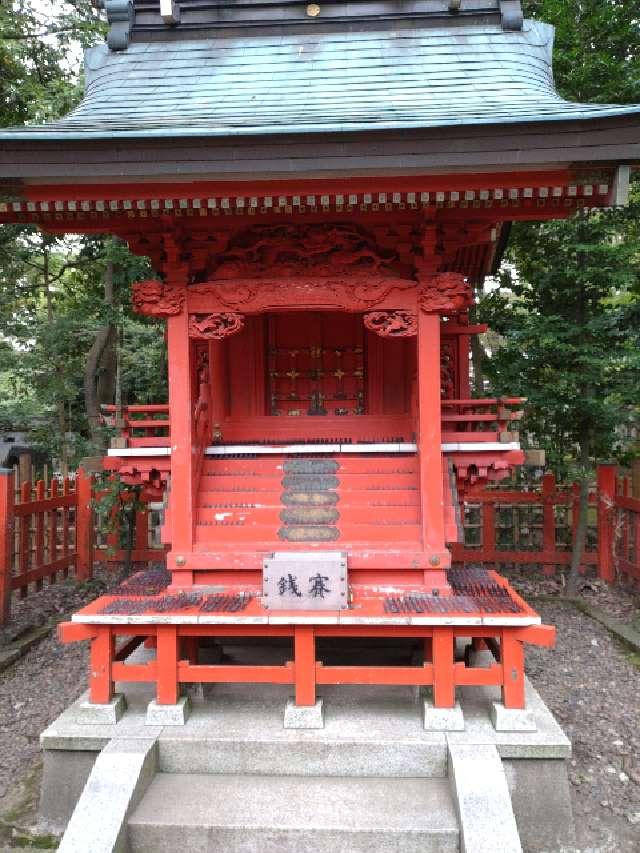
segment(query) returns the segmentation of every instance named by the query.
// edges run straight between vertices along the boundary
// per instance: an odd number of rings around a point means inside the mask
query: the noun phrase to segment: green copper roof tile
[[[86,94],[80,106],[66,117],[51,124],[0,132],[0,139],[75,139],[129,137],[223,136],[420,128],[595,118],[640,111],[640,107],[572,104],[560,98],[553,85],[551,60],[553,27],[528,20],[521,31],[504,31],[498,24],[410,29],[401,26],[358,32],[315,32],[232,36],[131,44],[125,52],[111,52],[105,44],[91,49],[86,54]]]

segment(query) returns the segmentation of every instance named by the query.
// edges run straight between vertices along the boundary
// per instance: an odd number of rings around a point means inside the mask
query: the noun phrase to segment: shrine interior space
[[[525,708],[524,643],[553,644],[555,634],[491,567],[452,567],[449,546],[461,537],[460,502],[472,487],[505,479],[524,459],[517,430],[525,400],[477,398],[470,390],[470,341],[486,329],[474,320],[474,289],[499,269],[514,221],[566,218],[585,208],[624,204],[630,166],[640,155],[638,108],[566,103],[555,91],[551,69],[552,27],[523,19],[520,2],[420,0],[409,7],[384,4],[257,2],[107,2],[109,41],[86,52],[86,97],[72,113],[54,123],[0,132],[0,221],[36,224],[49,233],[110,233],[125,241],[132,252],[150,258],[157,277],[132,286],[135,310],[167,325],[169,399],[150,406],[111,407],[107,417],[116,434],[103,465],[162,505],[167,567],[143,572],[75,614],[60,630],[63,641],[91,640],[90,702],[110,704],[116,682],[154,682],[159,706],[175,706],[188,683],[245,682],[291,684],[297,708],[315,708],[322,685],[377,684],[431,687],[435,708],[454,708],[459,686],[499,686],[505,710]],[[369,660],[340,666],[323,659],[320,646],[326,640],[411,640],[418,651],[412,665],[392,666]],[[286,643],[286,659],[273,663],[206,663],[203,648],[221,636]],[[458,640],[493,654],[486,667],[455,655]],[[127,659],[142,644],[151,652],[143,663]]]

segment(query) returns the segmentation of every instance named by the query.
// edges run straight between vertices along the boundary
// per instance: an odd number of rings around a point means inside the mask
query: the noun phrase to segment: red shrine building
[[[128,579],[116,595],[100,598],[60,628],[63,641],[91,639],[90,698],[96,704],[110,703],[116,681],[155,682],[158,705],[175,705],[188,682],[261,682],[291,684],[298,708],[315,708],[322,684],[430,685],[436,709],[455,706],[457,686],[499,685],[505,710],[524,708],[523,644],[553,644],[555,634],[494,570],[452,568],[449,546],[461,537],[460,500],[471,484],[500,480],[525,459],[516,432],[523,400],[471,398],[469,340],[484,329],[469,319],[474,287],[498,268],[513,221],[567,218],[581,209],[624,204],[630,166],[640,158],[639,108],[568,103],[554,90],[551,66],[553,28],[524,18],[518,0],[421,0],[408,6],[383,3],[207,2],[203,0],[102,0],[110,26],[107,42],[86,52],[86,92],[78,108],[57,122],[0,132],[0,221],[36,225],[51,233],[106,233],[118,236],[136,253],[150,258],[157,277],[132,287],[134,309],[167,325],[169,403],[115,412],[114,425],[123,431],[105,456],[105,466],[165,502],[163,533],[169,572],[153,570]],[[412,638],[424,652],[414,666],[325,665],[317,648],[321,638]],[[205,664],[198,654],[204,640],[218,637],[289,638],[291,659],[278,665]],[[456,639],[492,649],[494,663],[480,668],[456,657]],[[127,663],[128,654],[142,642],[157,651],[144,663]]]

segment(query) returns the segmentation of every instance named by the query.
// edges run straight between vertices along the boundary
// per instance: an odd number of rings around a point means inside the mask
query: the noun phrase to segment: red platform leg
[[[195,665],[198,663],[198,651],[199,641],[197,637],[186,637],[181,640],[181,644],[183,656],[188,660],[190,664]]]
[[[295,668],[295,699],[296,705],[307,706],[315,705],[316,700],[315,661],[315,638],[312,626],[296,626],[294,638]]]
[[[433,658],[433,641],[431,637],[424,639],[424,662],[428,663],[432,662]]]
[[[523,643],[511,637],[505,630],[502,634],[501,645],[501,662],[503,669],[503,703],[506,708],[516,708],[523,709],[525,705],[524,666],[524,652]]]
[[[158,625],[157,632],[157,703],[161,705],[172,705],[177,703],[178,699],[178,644],[176,627],[171,625]]]
[[[98,627],[97,636],[91,641],[90,656],[90,674],[89,679],[90,701],[96,704],[108,704],[113,697],[112,667],[115,649],[115,639],[109,627]]]
[[[454,641],[453,630],[449,628],[438,628],[433,635],[433,685],[434,707],[450,708],[455,706],[454,655]]]

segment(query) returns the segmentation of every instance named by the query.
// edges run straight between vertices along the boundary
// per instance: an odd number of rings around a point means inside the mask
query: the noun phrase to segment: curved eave
[[[171,140],[184,138],[217,139],[245,137],[267,137],[279,135],[304,136],[311,134],[378,133],[403,131],[442,130],[493,126],[493,128],[536,125],[542,123],[578,123],[594,120],[632,116],[640,116],[640,105],[594,109],[585,104],[583,109],[578,109],[574,109],[568,114],[547,114],[541,113],[503,118],[498,122],[492,117],[480,118],[471,121],[453,120],[426,123],[421,121],[383,122],[374,124],[370,122],[333,124],[283,125],[260,127],[213,127],[205,126],[175,127],[169,126],[122,129],[94,128],[84,128],[52,129],[46,126],[0,130],[0,141],[61,141],[68,142],[124,140]]]

